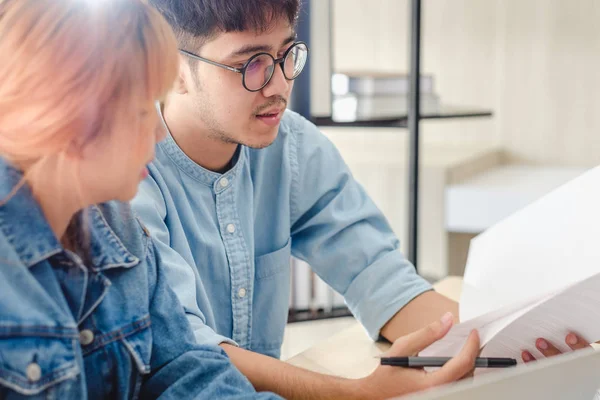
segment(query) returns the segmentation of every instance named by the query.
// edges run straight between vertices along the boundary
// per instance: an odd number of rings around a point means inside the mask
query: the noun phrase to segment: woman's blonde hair
[[[0,0],[0,155],[18,167],[30,169],[42,163],[46,157],[59,154],[85,143],[98,135],[111,134],[132,134],[139,131],[130,128],[132,112],[139,112],[137,105],[163,97],[173,84],[178,68],[178,57],[176,40],[169,26],[158,12],[141,0]],[[125,155],[131,149],[124,149]]]

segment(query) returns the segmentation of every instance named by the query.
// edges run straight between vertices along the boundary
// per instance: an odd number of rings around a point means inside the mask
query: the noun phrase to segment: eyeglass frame
[[[288,48],[281,58],[275,59],[270,53],[262,52],[255,54],[248,59],[241,68],[237,68],[202,57],[183,49],[178,49],[181,53],[192,58],[236,73],[240,73],[242,76],[242,84],[245,89],[250,92],[257,92],[265,88],[271,81],[275,73],[275,68],[278,64],[281,68],[285,79],[289,81],[295,80],[303,70],[305,65],[303,67],[296,77],[290,79],[286,75],[284,65],[285,60],[291,51],[298,45],[303,45],[306,49],[308,59],[309,47],[304,41],[296,41]],[[245,72],[252,60],[262,55],[268,55],[273,61],[274,67],[270,77],[266,81],[260,88],[252,90],[247,87],[245,80],[246,80]]]

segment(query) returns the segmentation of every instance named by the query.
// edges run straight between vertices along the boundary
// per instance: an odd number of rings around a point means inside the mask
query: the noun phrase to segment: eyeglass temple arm
[[[238,73],[242,73],[241,69],[236,68],[223,64],[204,58],[196,55],[185,50],[180,49],[179,51],[184,54],[190,57],[210,64],[218,67],[226,69],[230,71]]]

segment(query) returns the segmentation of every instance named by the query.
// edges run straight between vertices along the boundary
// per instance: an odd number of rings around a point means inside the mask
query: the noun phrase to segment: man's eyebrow
[[[228,59],[235,58],[240,56],[253,54],[261,52],[270,52],[272,49],[272,47],[268,45],[247,45],[231,53],[227,58]]]
[[[231,53],[227,58],[228,59],[234,58],[246,55],[251,55],[262,52],[270,52],[273,50],[272,46],[266,45],[247,45]],[[283,40],[282,45],[283,46],[296,40],[297,34],[293,32],[290,36]]]
[[[297,40],[297,34],[294,32],[282,42],[282,46],[283,46],[289,43],[293,42]]]

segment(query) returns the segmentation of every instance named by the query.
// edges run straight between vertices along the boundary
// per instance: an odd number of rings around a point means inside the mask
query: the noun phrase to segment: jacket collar
[[[16,185],[22,181],[24,175],[0,157],[0,203],[4,202],[0,207],[0,231],[4,234],[24,265],[30,267],[64,250],[48,223],[40,206],[33,196],[30,187],[24,183],[9,199],[8,196]],[[139,259],[130,253],[107,223],[98,207],[92,206],[80,212],[85,214],[84,219],[84,227],[89,234],[89,254],[91,263],[88,267],[97,270],[103,270],[118,267],[131,267],[139,263]]]

